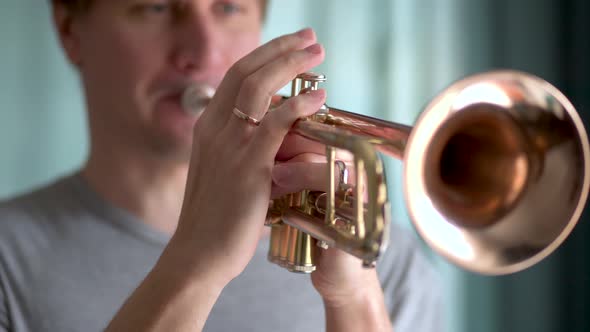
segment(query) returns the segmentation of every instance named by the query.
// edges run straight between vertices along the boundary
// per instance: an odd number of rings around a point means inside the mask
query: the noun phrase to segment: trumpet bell
[[[550,84],[536,77],[516,71],[498,71],[471,76],[450,86],[427,106],[410,134],[404,157],[404,184],[406,203],[413,223],[419,234],[431,248],[458,266],[477,273],[495,275],[512,273],[528,268],[546,257],[560,245],[573,229],[583,210],[589,187],[589,152],[588,139],[581,120],[572,105],[563,94]]]

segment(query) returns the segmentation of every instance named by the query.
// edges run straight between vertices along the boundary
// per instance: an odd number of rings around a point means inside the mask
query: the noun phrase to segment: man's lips
[[[159,98],[158,104],[162,104],[168,106],[175,106],[174,108],[179,109],[177,110],[182,110],[181,97],[181,93],[173,93],[162,96],[161,98]]]
[[[181,101],[182,93],[174,93],[161,97],[156,104],[155,111],[156,115],[162,120],[167,119],[164,121],[172,121],[187,122],[192,124],[195,119],[195,116],[191,114],[186,112],[183,107]]]

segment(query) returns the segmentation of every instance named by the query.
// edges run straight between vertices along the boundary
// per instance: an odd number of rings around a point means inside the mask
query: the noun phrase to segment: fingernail
[[[317,99],[321,99],[325,98],[326,94],[326,93],[325,89],[320,89],[316,90],[310,90],[305,94],[312,98]]]
[[[288,181],[288,180],[292,175],[292,171],[290,167],[285,165],[280,164],[276,165],[275,165],[272,171],[272,178],[274,183],[277,184],[283,184]]]
[[[305,48],[306,51],[312,54],[317,55],[322,53],[322,49],[323,49],[321,45],[317,43],[315,44],[314,44]]]
[[[314,31],[310,28],[304,28],[296,33],[298,36],[304,39],[313,39],[314,37]]]

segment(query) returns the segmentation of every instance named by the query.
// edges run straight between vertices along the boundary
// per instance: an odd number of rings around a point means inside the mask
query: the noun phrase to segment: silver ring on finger
[[[232,111],[234,115],[238,118],[242,120],[244,120],[248,123],[255,126],[259,126],[261,122],[261,121],[250,116],[241,111],[236,107],[234,107]]]

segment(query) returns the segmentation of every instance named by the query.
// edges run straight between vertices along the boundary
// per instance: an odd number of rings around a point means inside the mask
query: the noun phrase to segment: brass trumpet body
[[[590,184],[590,151],[586,131],[574,107],[560,91],[540,78],[518,71],[494,71],[468,77],[451,85],[430,102],[413,127],[381,120],[326,106],[310,117],[296,122],[291,132],[326,145],[330,184],[325,193],[306,191],[271,201],[267,221],[271,229],[269,260],[295,272],[312,272],[315,268],[314,258],[317,247],[336,247],[360,258],[365,266],[372,266],[387,246],[390,220],[384,169],[380,154],[403,160],[405,201],[411,220],[418,233],[433,250],[461,268],[482,274],[495,275],[512,273],[528,268],[549,255],[565,240],[579,219],[586,201]],[[344,191],[335,184],[335,148],[349,150],[354,156],[356,184]],[[307,89],[315,89],[326,77],[307,73],[298,76],[293,85],[292,96]]]
[[[518,71],[495,71],[472,76],[456,82],[430,102],[413,128],[329,107],[308,119],[298,121],[292,131],[307,138],[326,144],[331,180],[334,176],[332,146],[353,152],[358,173],[366,173],[364,184],[369,199],[362,203],[360,190],[351,196],[352,201],[335,203],[336,190],[332,182],[328,197],[304,194],[312,198],[279,212],[281,222],[320,240],[320,246],[334,246],[361,258],[366,266],[372,266],[387,244],[389,216],[383,166],[375,152],[403,160],[405,198],[410,217],[417,231],[430,247],[456,265],[477,273],[495,275],[512,273],[528,268],[553,252],[567,237],[579,219],[587,198],[589,186],[589,148],[587,134],[574,107],[560,91],[540,78]],[[313,251],[306,247],[306,266],[313,266]],[[293,245],[271,240],[281,246],[293,249]],[[271,244],[270,261],[277,261]],[[357,177],[357,190],[361,185],[362,178]],[[309,73],[300,79],[313,80]],[[355,218],[349,218],[353,209]],[[336,221],[345,222],[338,227]]]

